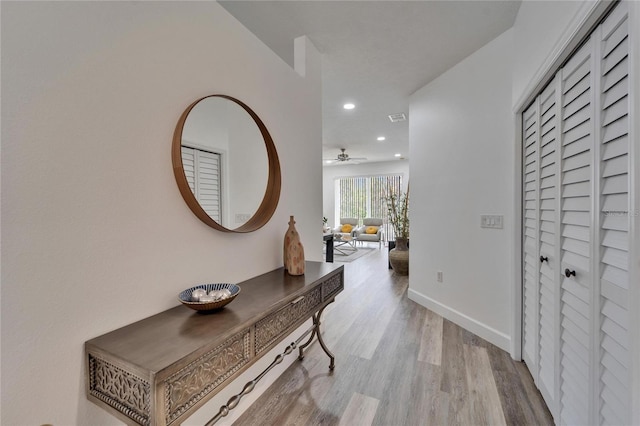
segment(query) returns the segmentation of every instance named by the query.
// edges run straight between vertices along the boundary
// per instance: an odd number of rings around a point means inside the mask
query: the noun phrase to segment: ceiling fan
[[[336,158],[326,159],[323,161],[336,161],[340,162],[353,161],[363,161],[368,159],[364,157],[351,157],[345,152],[346,150],[345,148],[341,148],[341,153],[337,155],[337,157]]]

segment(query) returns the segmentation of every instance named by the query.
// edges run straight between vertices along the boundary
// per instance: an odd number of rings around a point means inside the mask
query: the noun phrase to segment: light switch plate
[[[481,215],[481,228],[486,228],[503,229],[503,215]]]

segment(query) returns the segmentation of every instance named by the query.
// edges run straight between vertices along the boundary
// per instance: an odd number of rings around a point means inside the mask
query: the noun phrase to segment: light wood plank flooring
[[[345,289],[324,312],[322,328],[325,341],[336,356],[336,369],[331,373],[328,368],[329,360],[316,341],[308,348],[304,360],[295,362],[237,421],[234,425],[333,425],[356,426],[381,425],[387,426],[418,425],[552,425],[553,420],[523,363],[514,362],[507,353],[407,298],[408,279],[397,275],[387,269],[387,249],[383,248],[345,265]]]

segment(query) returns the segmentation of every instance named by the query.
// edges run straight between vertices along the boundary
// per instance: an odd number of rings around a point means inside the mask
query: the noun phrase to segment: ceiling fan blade
[[[323,161],[328,162],[334,162],[341,163],[353,161],[353,162],[360,161],[365,161],[368,159],[365,157],[351,157],[346,153],[346,149],[342,148],[341,147],[341,152],[337,157],[331,158],[327,158],[323,159]]]

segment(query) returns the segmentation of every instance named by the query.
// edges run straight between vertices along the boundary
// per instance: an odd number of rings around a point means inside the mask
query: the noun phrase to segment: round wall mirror
[[[237,99],[224,95],[210,95],[194,101],[182,114],[175,129],[172,148],[173,169],[180,192],[193,213],[206,224],[221,231],[245,233],[259,229],[269,221],[278,204],[281,185],[281,177],[278,156],[272,139],[264,124],[251,108]]]

